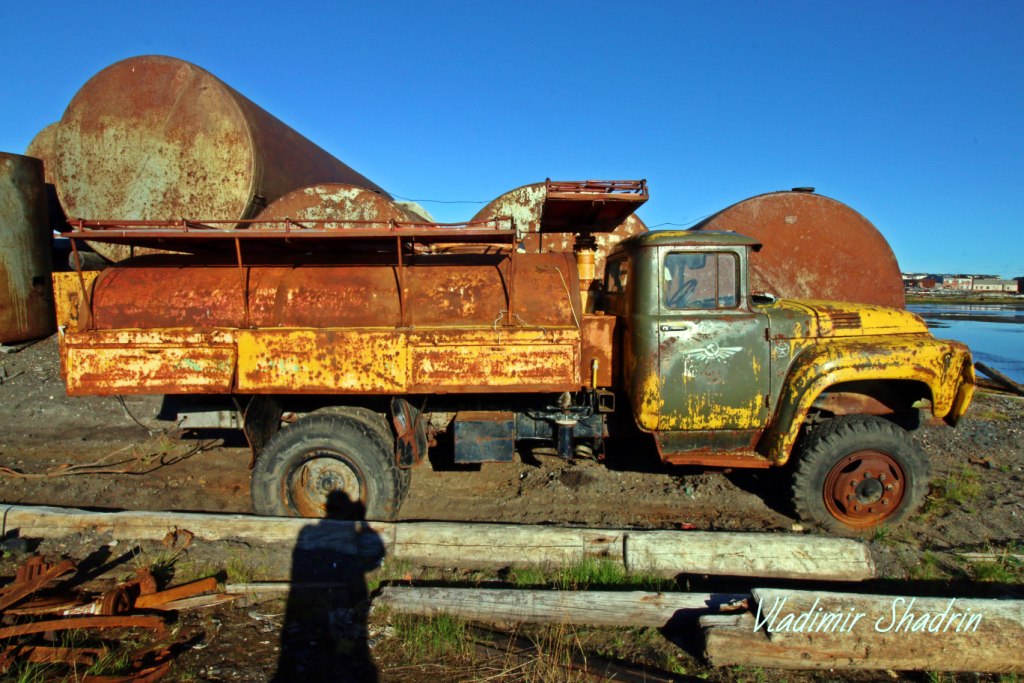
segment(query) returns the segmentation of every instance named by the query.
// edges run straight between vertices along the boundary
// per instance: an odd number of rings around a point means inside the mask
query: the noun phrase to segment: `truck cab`
[[[784,300],[749,291],[748,266],[750,252],[761,248],[757,240],[732,232],[662,230],[625,239],[608,257],[602,307],[616,317],[621,358],[617,380],[638,428],[652,435],[662,459],[670,464],[762,468],[786,464],[794,453],[798,460],[793,492],[802,516],[840,531],[897,521],[922,500],[927,488],[927,459],[903,428],[917,423],[921,407],[952,424],[965,412],[973,390],[974,378],[969,350],[962,344],[934,339],[921,319],[906,311],[856,303]]]

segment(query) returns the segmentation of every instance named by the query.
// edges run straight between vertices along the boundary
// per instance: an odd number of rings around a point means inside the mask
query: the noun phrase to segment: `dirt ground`
[[[60,378],[56,339],[51,338],[0,358],[0,502],[11,504],[40,504],[108,509],[250,512],[248,477],[249,453],[235,436],[177,434],[155,419],[159,398],[68,398]],[[608,466],[587,460],[568,465],[551,456],[483,466],[475,471],[421,467],[414,471],[410,494],[402,509],[402,519],[506,522],[617,527],[814,532],[801,526],[788,508],[788,479],[785,472],[728,472],[660,467],[649,444],[639,441],[610,444],[617,458]],[[898,528],[881,530],[869,539],[883,578],[944,583],[978,579],[957,552],[1024,548],[1024,399],[982,392],[958,428],[924,426],[915,436],[932,458],[932,492],[922,512]],[[203,645],[181,655],[169,680],[270,681],[281,648],[283,602],[218,609],[182,618],[203,635]],[[677,646],[659,634],[659,644],[633,651],[599,644],[610,637],[596,630],[584,640],[619,661],[634,661],[677,681],[693,675],[710,680],[835,680],[838,676],[710,669],[699,660],[699,647]],[[394,646],[396,625],[371,619],[369,626],[370,657],[382,680],[476,680],[495,676],[478,664],[433,670],[412,662]],[[279,579],[273,549],[223,545],[189,550],[190,573],[219,566],[238,580]],[[104,538],[85,537],[40,545],[40,552],[83,559],[107,542]],[[500,648],[477,634],[474,648],[492,653]],[[493,680],[545,680],[549,676],[524,677],[520,672]],[[892,680],[891,674],[853,675],[854,680]],[[18,553],[7,553],[4,569],[19,559]],[[651,640],[649,635],[633,633],[628,642]]]

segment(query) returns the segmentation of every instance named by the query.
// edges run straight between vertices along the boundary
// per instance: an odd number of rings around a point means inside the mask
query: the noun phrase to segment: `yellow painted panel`
[[[69,395],[158,394],[165,393],[230,393],[235,359],[235,349],[229,346],[129,346],[99,345],[95,346],[67,346],[67,385]]]
[[[78,272],[53,272],[52,278],[57,325],[64,327],[65,331],[77,331],[80,308],[82,300],[82,287],[83,281],[87,292],[91,289],[93,282],[101,271],[82,271],[80,280]]]
[[[578,344],[534,343],[509,343],[499,344],[458,344],[427,346],[411,346],[409,351],[410,391],[479,391],[509,389],[558,391],[576,389],[580,386]]]
[[[406,390],[407,356],[405,333],[394,330],[325,330],[292,329],[288,330],[255,330],[238,332],[238,352],[239,356],[238,389],[243,392],[324,393],[340,392],[365,393],[402,392]]]

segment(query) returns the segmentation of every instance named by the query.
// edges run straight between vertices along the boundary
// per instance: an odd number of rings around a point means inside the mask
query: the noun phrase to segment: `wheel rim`
[[[354,464],[339,453],[321,450],[312,453],[291,471],[285,483],[285,495],[290,507],[301,517],[356,516],[355,506],[365,506],[365,490],[362,474]],[[328,504],[333,507],[350,505],[352,514],[335,509],[328,515]],[[345,500],[338,494],[344,494]]]
[[[850,527],[863,528],[875,526],[896,513],[900,508],[904,498],[906,484],[904,471],[894,457],[881,451],[865,450],[849,454],[836,463],[826,476],[823,493],[827,509],[834,517]]]

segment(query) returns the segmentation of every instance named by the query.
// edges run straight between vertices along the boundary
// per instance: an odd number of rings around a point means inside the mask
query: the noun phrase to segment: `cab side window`
[[[625,292],[628,285],[629,273],[628,265],[630,265],[627,258],[621,258],[616,260],[607,262],[606,275],[605,291],[610,294],[619,294]]]
[[[664,262],[662,288],[665,306],[672,309],[727,309],[736,308],[738,304],[738,264],[736,255],[731,253],[675,252],[667,255]]]

